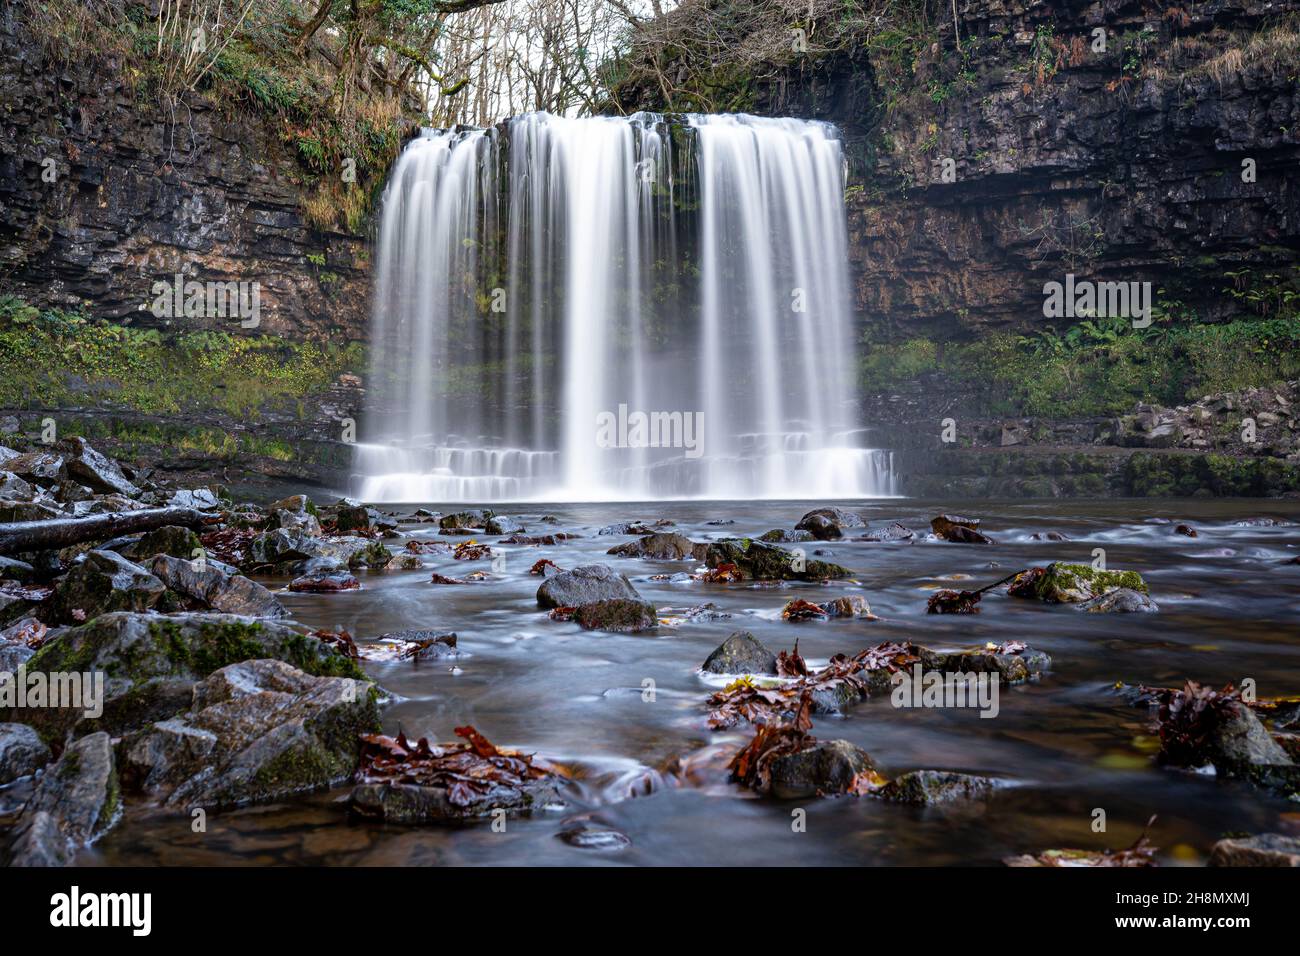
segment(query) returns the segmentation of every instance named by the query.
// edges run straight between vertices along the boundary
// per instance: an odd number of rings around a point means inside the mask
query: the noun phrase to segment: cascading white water
[[[840,143],[827,124],[740,116],[693,116],[676,128],[659,116],[572,119],[532,113],[510,121],[503,137],[492,130],[429,132],[408,146],[393,169],[381,215],[367,431],[376,437],[359,448],[360,497],[372,501],[627,500],[674,497],[737,498],[852,498],[894,494],[889,453],[866,447],[855,402]]]

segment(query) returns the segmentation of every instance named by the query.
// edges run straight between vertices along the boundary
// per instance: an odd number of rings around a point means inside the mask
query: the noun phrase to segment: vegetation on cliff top
[[[170,117],[184,116],[188,98],[202,94],[223,110],[242,110],[263,117],[298,161],[305,213],[316,227],[361,230],[408,128],[426,116],[425,104],[431,89],[464,87],[464,79],[441,76],[434,51],[449,17],[499,0],[273,0],[162,0],[154,5],[130,0],[26,0],[23,13],[51,58],[65,62],[94,61],[116,70],[141,101],[159,105]]]

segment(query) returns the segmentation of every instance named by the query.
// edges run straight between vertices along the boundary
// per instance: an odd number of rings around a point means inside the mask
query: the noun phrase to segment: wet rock
[[[6,471],[32,484],[47,488],[55,486],[63,475],[64,460],[62,455],[48,451],[37,451],[16,456],[4,462],[4,467]]]
[[[1186,524],[1180,524],[1175,527],[1174,532],[1175,534],[1188,537],[1195,538],[1199,536],[1197,531],[1192,527]]]
[[[188,528],[176,526],[165,526],[145,534],[132,544],[121,550],[122,555],[132,560],[147,560],[156,555],[169,555],[173,557],[190,559],[200,556],[204,550],[198,536]]]
[[[1009,683],[1018,683],[1039,676],[1051,668],[1051,659],[1049,655],[1019,642],[1009,645],[954,652],[939,652],[923,647],[916,647],[923,671],[939,671],[945,673],[997,673],[1002,681]]]
[[[987,798],[995,789],[995,782],[989,778],[961,773],[931,770],[922,770],[906,773],[892,780],[880,789],[876,795],[883,799],[915,805],[933,805],[975,801]]]
[[[213,510],[219,507],[220,503],[215,494],[207,488],[188,490],[179,490],[173,493],[167,501],[167,504],[172,506],[192,508],[200,510]]]
[[[912,542],[917,534],[896,521],[880,529],[867,532],[856,540],[875,542]]]
[[[1160,607],[1146,594],[1126,588],[1120,588],[1078,604],[1076,609],[1092,613],[1157,613]]]
[[[0,555],[0,579],[13,580],[24,582],[31,581],[36,575],[36,568],[28,562]]]
[[[273,658],[285,661],[312,675],[365,678],[355,662],[319,639],[271,621],[226,614],[193,613],[164,616],[113,611],[49,638],[27,662],[27,672],[72,673],[103,672],[105,678],[103,716],[88,719],[89,725],[118,736],[188,708],[193,684],[221,667],[249,659]],[[85,708],[29,708],[0,713],[0,719],[31,724],[49,741],[86,722]]]
[[[694,543],[681,534],[656,532],[611,548],[606,552],[611,555],[660,560],[682,560],[693,556],[695,547]]]
[[[487,521],[495,515],[491,510],[474,509],[445,515],[439,519],[439,527],[441,531],[446,532],[471,529],[480,530],[485,530]]]
[[[778,799],[799,799],[819,795],[827,795],[850,792],[858,775],[870,773],[875,769],[870,755],[846,740],[820,741],[809,749],[776,757],[770,764],[771,776],[770,794]]]
[[[577,848],[604,852],[621,850],[631,846],[631,840],[622,832],[612,828],[588,822],[584,822],[574,825],[568,826],[557,833],[556,837]]]
[[[202,605],[203,609],[252,617],[278,618],[287,616],[288,612],[267,588],[240,575],[230,575],[208,563],[203,565],[160,553],[152,563],[149,570],[171,591]]]
[[[58,761],[43,774],[15,829],[9,852],[8,866],[66,865],[77,848],[88,845],[114,825],[120,816],[121,799],[112,746],[108,733],[99,732],[80,738],[67,747]]]
[[[34,729],[24,724],[10,723],[0,723],[0,788],[20,778],[35,773],[50,760],[50,750]]]
[[[409,629],[380,635],[375,641],[415,648],[414,652],[402,658],[421,661],[459,658],[461,654],[457,647],[457,634],[453,632],[442,632],[426,629]]]
[[[318,517],[318,511],[307,496],[299,494],[287,497],[271,505],[268,511],[270,516],[267,524],[268,528],[277,528],[292,532],[298,532],[312,537],[319,536],[322,532]]]
[[[74,567],[57,586],[40,612],[42,619],[49,623],[78,623],[109,611],[145,611],[157,604],[166,591],[165,585],[151,573],[111,551],[90,551],[80,565]]]
[[[831,507],[813,510],[805,514],[795,526],[795,530],[810,532],[817,540],[834,540],[843,537],[844,529],[863,528],[867,525],[859,515]]]
[[[731,539],[709,544],[703,559],[710,569],[729,564],[735,566],[744,580],[817,580],[850,576],[851,571],[833,563],[806,559],[795,551],[748,539]]]
[[[323,570],[309,573],[294,579],[288,586],[291,592],[320,593],[328,593],[360,588],[359,581],[350,573],[340,570]]]
[[[817,540],[811,532],[804,530],[771,529],[760,536],[758,540],[768,543],[805,543]]]
[[[870,620],[878,619],[871,613],[870,606],[866,599],[858,595],[847,595],[822,604],[828,616],[832,618],[858,618]]]
[[[588,603],[578,606],[573,618],[583,629],[616,632],[635,632],[656,627],[658,623],[655,605],[648,602],[619,598]]]
[[[1149,595],[1149,587],[1136,571],[1099,570],[1089,565],[1061,563],[1057,562],[1042,568],[1032,568],[1018,575],[1008,587],[1008,594],[1014,597],[1030,598],[1053,603],[1080,603],[1123,588]]]
[[[0,500],[0,523],[22,522],[47,520],[67,517],[65,513],[45,503],[24,501]]]
[[[944,514],[931,519],[931,527],[933,534],[943,540],[956,543],[968,543],[989,544],[994,543],[993,539],[985,535],[978,530],[980,519]]]
[[[385,570],[421,570],[424,566],[422,561],[418,554],[407,552],[403,552],[394,556],[384,567]]]
[[[1030,540],[1035,541],[1040,541],[1063,542],[1070,540],[1068,537],[1061,533],[1052,531],[1046,532],[1035,532],[1030,536]]]
[[[507,535],[524,533],[527,529],[518,521],[512,517],[494,514],[484,522],[484,533],[492,535]]]
[[[335,526],[338,532],[345,534],[354,531],[366,531],[370,530],[379,517],[378,511],[352,499],[344,498],[335,508]]]
[[[1267,833],[1249,837],[1221,839],[1213,847],[1207,865],[1213,867],[1300,867],[1300,838],[1272,833]]]
[[[383,568],[387,566],[393,558],[393,553],[379,541],[371,541],[351,553],[347,559],[348,566],[354,569],[362,567]]]
[[[537,602],[542,608],[575,607],[594,602],[621,599],[632,601],[642,601],[641,596],[626,577],[606,565],[597,564],[581,566],[555,574],[544,581],[537,591]]]
[[[1216,708],[1205,752],[1219,773],[1230,776],[1250,776],[1250,768],[1260,766],[1286,766],[1294,764],[1286,751],[1276,742],[1250,707],[1238,701],[1227,701]]]
[[[0,499],[15,501],[31,501],[37,493],[33,485],[9,471],[0,471]]]
[[[97,495],[91,500],[75,502],[72,506],[72,512],[75,517],[82,517],[89,515],[141,510],[147,507],[145,503],[117,494]]]
[[[675,522],[668,519],[659,519],[648,526],[643,522],[621,522],[605,526],[598,530],[597,535],[635,535],[642,536],[652,533],[657,529],[674,526]]]
[[[705,524],[709,526],[726,526],[736,524],[735,519],[713,519],[705,522]]]
[[[141,490],[126,478],[118,464],[94,449],[82,437],[74,437],[60,441],[58,447],[64,456],[63,476],[85,485],[100,493],[137,497],[141,494]]]
[[[510,814],[562,806],[561,779],[552,775],[541,779],[529,780],[519,787],[497,786],[485,793],[471,792],[465,803],[452,802],[447,787],[387,782],[358,784],[352,791],[350,805],[353,812],[362,817],[381,819],[389,823],[411,825],[447,823],[491,815],[494,811],[503,810]]]
[[[314,677],[276,659],[244,661],[219,669],[193,687],[193,705],[187,713],[157,723],[122,742],[122,778],[128,789],[141,791],[171,806],[224,806],[271,799],[328,786],[350,776],[357,767],[360,734],[377,731],[378,707],[370,682],[340,677]]]
[[[776,655],[769,650],[750,631],[737,631],[720,645],[706,658],[702,668],[709,674],[750,674],[768,676],[776,676]]]

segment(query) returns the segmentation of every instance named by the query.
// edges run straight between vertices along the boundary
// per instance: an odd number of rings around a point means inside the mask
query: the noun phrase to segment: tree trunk
[[[123,534],[148,531],[171,525],[198,527],[206,523],[209,517],[194,508],[167,507],[162,508],[92,515],[79,518],[60,518],[28,522],[0,523],[0,555],[55,549],[98,539],[106,539]]]

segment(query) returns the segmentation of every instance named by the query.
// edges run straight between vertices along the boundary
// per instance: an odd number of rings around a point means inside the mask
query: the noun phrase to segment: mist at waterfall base
[[[624,501],[664,499],[851,499],[894,494],[890,453],[875,448],[858,419],[846,247],[843,153],[834,128],[823,123],[733,115],[570,118],[531,113],[489,130],[426,131],[407,146],[394,166],[382,205],[376,263],[371,368],[354,491],[363,500],[379,502]]]

